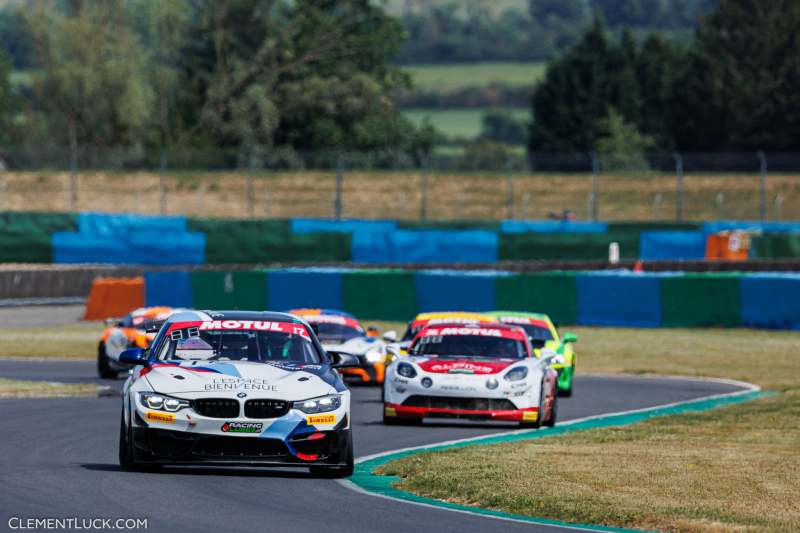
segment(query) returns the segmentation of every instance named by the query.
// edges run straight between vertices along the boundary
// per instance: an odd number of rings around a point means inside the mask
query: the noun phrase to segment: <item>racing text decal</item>
[[[221,432],[236,433],[260,433],[263,427],[263,423],[241,422],[225,422],[221,427]]]
[[[323,414],[321,415],[306,416],[306,421],[308,425],[332,424],[336,423],[336,414]]]
[[[205,383],[205,391],[249,390],[254,390],[274,392],[278,392],[278,386],[270,384],[268,380],[260,378],[246,378],[222,377],[212,379],[210,383]]]
[[[176,415],[173,413],[167,413],[151,411],[147,411],[145,414],[145,419],[149,421],[171,424],[176,421]]]

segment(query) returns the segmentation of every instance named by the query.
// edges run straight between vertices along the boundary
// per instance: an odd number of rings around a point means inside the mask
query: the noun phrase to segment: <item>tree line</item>
[[[494,3],[480,0],[405,0],[401,20],[409,36],[400,50],[396,60],[401,63],[440,63],[490,61],[535,61],[548,59],[577,42],[583,29],[590,24],[594,13],[601,13],[612,31],[628,28],[635,32],[657,30],[678,35],[689,35],[718,0],[531,0],[498,8]]]
[[[295,154],[312,151],[401,149],[416,155],[431,150],[431,128],[418,129],[396,112],[390,95],[396,88],[408,86],[410,79],[390,63],[404,40],[404,30],[399,22],[369,0],[134,0],[107,0],[100,2],[81,0],[36,0],[8,6],[0,18],[0,30],[6,50],[0,61],[0,142],[5,144],[62,145],[77,151],[80,146],[133,148],[144,152],[175,147],[221,150],[247,155],[278,147]],[[27,76],[26,83],[16,83],[11,74],[15,65]]]
[[[800,3],[793,0],[720,0],[718,7],[710,13],[689,43],[675,42],[657,34],[638,40],[627,30],[618,39],[611,36],[602,16],[598,16],[576,44],[549,64],[545,80],[537,89],[532,99],[533,120],[529,132],[529,151],[534,152],[626,152],[640,154],[656,151],[800,151],[800,40]]]

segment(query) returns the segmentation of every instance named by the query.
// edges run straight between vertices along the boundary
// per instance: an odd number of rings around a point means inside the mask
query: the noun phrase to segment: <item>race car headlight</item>
[[[383,359],[383,355],[379,349],[373,349],[366,352],[365,357],[368,362],[373,364],[379,362]]]
[[[497,389],[499,385],[498,379],[494,378],[489,378],[486,382],[486,387],[491,390]]]
[[[505,374],[504,379],[508,381],[518,381],[526,378],[528,374],[528,370],[527,367],[516,367],[511,370]]]
[[[176,412],[184,408],[189,407],[190,403],[188,401],[168,396],[148,392],[140,394],[141,403],[147,408],[171,412]]]
[[[564,359],[563,355],[555,355],[557,356],[553,357],[552,362],[554,364],[561,364],[565,363],[565,357]]]
[[[293,408],[297,409],[305,413],[310,414],[333,411],[337,409],[341,406],[341,395],[335,394],[302,401],[293,402]]]
[[[399,363],[397,367],[397,374],[408,379],[416,377],[417,373],[415,369],[411,364],[407,363]]]

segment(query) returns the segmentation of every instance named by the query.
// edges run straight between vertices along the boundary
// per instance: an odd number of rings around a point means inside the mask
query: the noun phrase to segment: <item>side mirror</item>
[[[120,362],[136,366],[139,365],[148,365],[148,360],[144,349],[138,348],[130,348],[121,352],[119,358]]]
[[[392,343],[397,341],[397,335],[396,331],[392,330],[388,331],[387,331],[383,334],[382,339],[387,342]]]
[[[578,337],[575,333],[565,332],[562,339],[563,343],[574,343],[578,341]]]
[[[332,367],[337,368],[348,368],[361,366],[359,360],[356,356],[350,354],[335,352],[328,352],[328,354],[332,360]]]
[[[533,349],[540,349],[544,347],[546,345],[546,341],[541,339],[536,339],[529,337],[529,341]]]

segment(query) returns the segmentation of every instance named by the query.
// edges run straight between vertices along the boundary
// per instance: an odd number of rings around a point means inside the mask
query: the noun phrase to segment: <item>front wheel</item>
[[[134,456],[134,449],[132,439],[132,428],[125,422],[124,407],[123,408],[121,416],[119,439],[119,464],[122,469],[126,471],[132,471],[136,470],[136,462]]]
[[[105,348],[104,343],[101,343],[98,349],[97,366],[98,376],[103,379],[116,379],[118,374],[116,371],[111,368]]]
[[[354,471],[354,458],[352,440],[352,436],[349,440],[346,453],[346,462],[345,466],[337,466],[333,467],[327,466],[310,466],[309,470],[312,476],[323,478],[330,479],[337,479],[351,477]]]
[[[545,422],[544,421],[544,426],[549,427],[554,427],[556,423],[557,418],[558,404],[558,394],[554,394],[553,401],[550,418]]]

